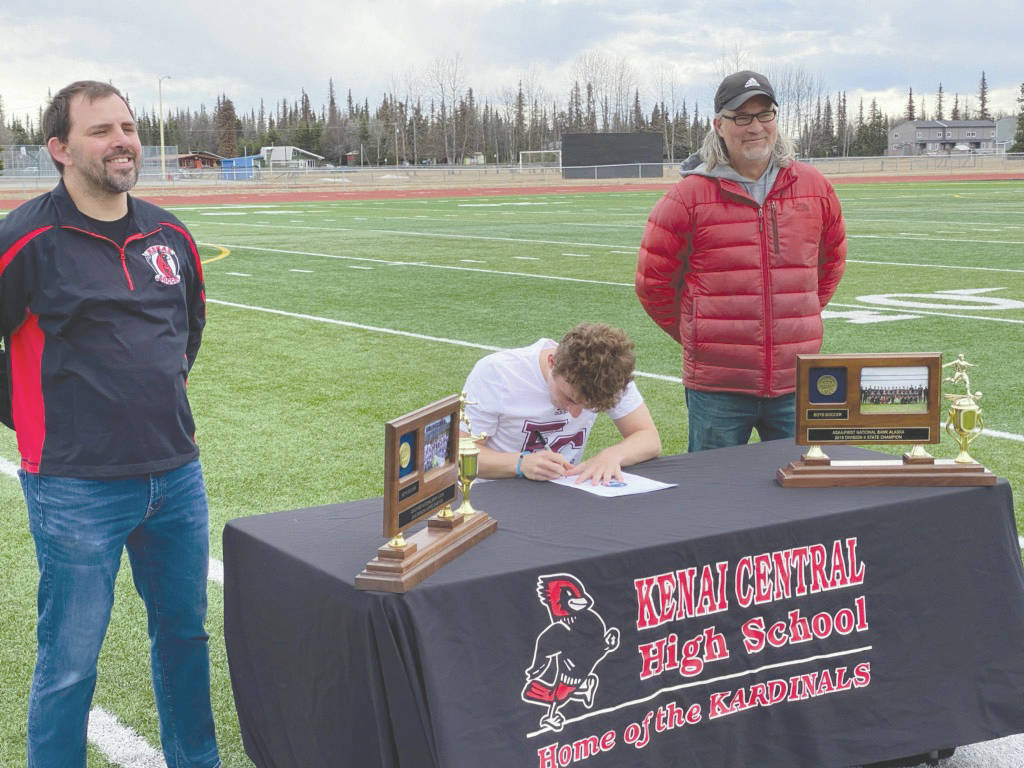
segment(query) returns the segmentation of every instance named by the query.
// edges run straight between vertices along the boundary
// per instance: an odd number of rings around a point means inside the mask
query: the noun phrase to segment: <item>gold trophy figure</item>
[[[477,442],[487,439],[487,434],[474,435],[465,410],[467,404],[477,404],[468,400],[467,395],[464,391],[460,397],[460,422],[465,423],[468,436],[460,436],[459,441],[459,453],[458,457],[459,481],[462,501],[460,505],[455,511],[466,517],[474,515],[477,511],[471,504],[469,498],[470,488],[478,473],[478,461],[480,452]]]
[[[945,430],[957,441],[960,450],[954,462],[961,464],[975,464],[979,463],[968,454],[968,445],[983,432],[982,410],[978,403],[982,396],[982,392],[971,393],[969,376],[967,369],[975,366],[965,360],[964,355],[960,354],[957,359],[943,366],[943,368],[954,367],[953,375],[942,380],[953,384],[964,383],[965,394],[945,394],[944,396],[950,403]]]

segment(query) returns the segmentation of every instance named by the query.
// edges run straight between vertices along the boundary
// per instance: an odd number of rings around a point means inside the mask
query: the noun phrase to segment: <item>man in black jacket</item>
[[[202,272],[196,245],[185,227],[173,215],[127,194],[137,180],[143,154],[131,110],[115,87],[82,80],[56,93],[42,118],[47,147],[63,178],[54,190],[20,206],[0,222],[0,331],[8,358],[0,366],[0,417],[17,431],[21,479],[40,572],[38,592],[37,659],[29,701],[27,754],[29,768],[85,768],[86,729],[96,677],[96,665],[113,604],[113,586],[123,550],[127,547],[136,588],[148,609],[152,672],[164,755],[169,768],[213,768],[219,764],[210,703],[208,637],[204,630],[209,541],[207,501],[185,384],[198,351],[206,316]]]

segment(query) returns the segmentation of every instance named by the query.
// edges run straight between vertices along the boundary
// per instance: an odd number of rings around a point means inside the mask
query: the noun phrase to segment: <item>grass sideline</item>
[[[631,291],[637,250],[647,214],[661,193],[657,190],[334,202],[173,206],[201,243],[206,272],[209,326],[190,385],[211,505],[212,555],[220,558],[220,534],[227,521],[239,516],[376,496],[383,492],[383,422],[459,389],[473,362],[493,347],[517,346],[558,334],[580,320],[600,320],[623,326],[637,342],[638,370],[666,378],[637,378],[662,434],[665,454],[685,451],[686,431],[682,386],[668,379],[680,375],[680,349],[644,315]],[[947,361],[962,351],[973,364],[972,385],[982,390],[987,428],[1024,436],[1024,401],[1016,373],[1024,346],[1024,181],[915,183],[837,186],[850,232],[850,263],[825,323],[825,352],[941,352]],[[4,622],[0,637],[0,766],[24,764],[24,707],[34,657],[35,561],[17,480],[0,474]],[[96,703],[158,745],[156,719],[149,680],[144,617],[125,564],[101,664]],[[225,768],[250,766],[240,741],[224,652],[222,589],[211,582],[209,594],[214,707]],[[1013,484],[1018,527],[1024,529],[1024,442],[983,435],[971,453]],[[608,419],[599,419],[587,453],[592,453],[616,437]],[[0,458],[16,461],[13,433],[0,431]],[[108,762],[93,748],[88,768],[108,768]],[[935,455],[955,456],[953,443],[945,436]]]

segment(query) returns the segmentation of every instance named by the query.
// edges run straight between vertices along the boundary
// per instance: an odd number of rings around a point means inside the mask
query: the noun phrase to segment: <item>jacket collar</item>
[[[798,175],[795,160],[787,166],[780,168],[774,182],[765,199],[768,200],[796,182]],[[718,184],[724,192],[751,202],[751,203],[757,205],[740,183],[729,178],[718,177],[707,174],[702,174]]]
[[[70,226],[88,231],[92,231],[91,219],[84,214],[78,209],[66,188],[62,177],[50,195],[56,207],[58,226]],[[130,233],[148,231],[152,228],[152,224],[147,229],[144,222],[140,222],[137,218],[138,208],[133,197],[128,194],[127,201]]]

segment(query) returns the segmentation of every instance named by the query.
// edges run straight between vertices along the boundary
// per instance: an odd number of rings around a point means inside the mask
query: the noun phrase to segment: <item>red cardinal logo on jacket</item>
[[[171,248],[163,245],[153,245],[146,249],[142,254],[146,261],[155,273],[155,280],[166,285],[176,285],[181,281],[179,261],[177,256]]]
[[[525,670],[526,684],[521,695],[523,701],[545,707],[546,711],[539,721],[542,728],[561,731],[565,720],[561,710],[571,702],[580,702],[586,710],[592,708],[599,680],[594,671],[605,656],[618,648],[620,635],[618,628],[607,629],[602,617],[593,609],[593,599],[577,578],[568,573],[539,576],[537,591],[541,604],[547,609],[550,623],[537,637],[532,665]]]

